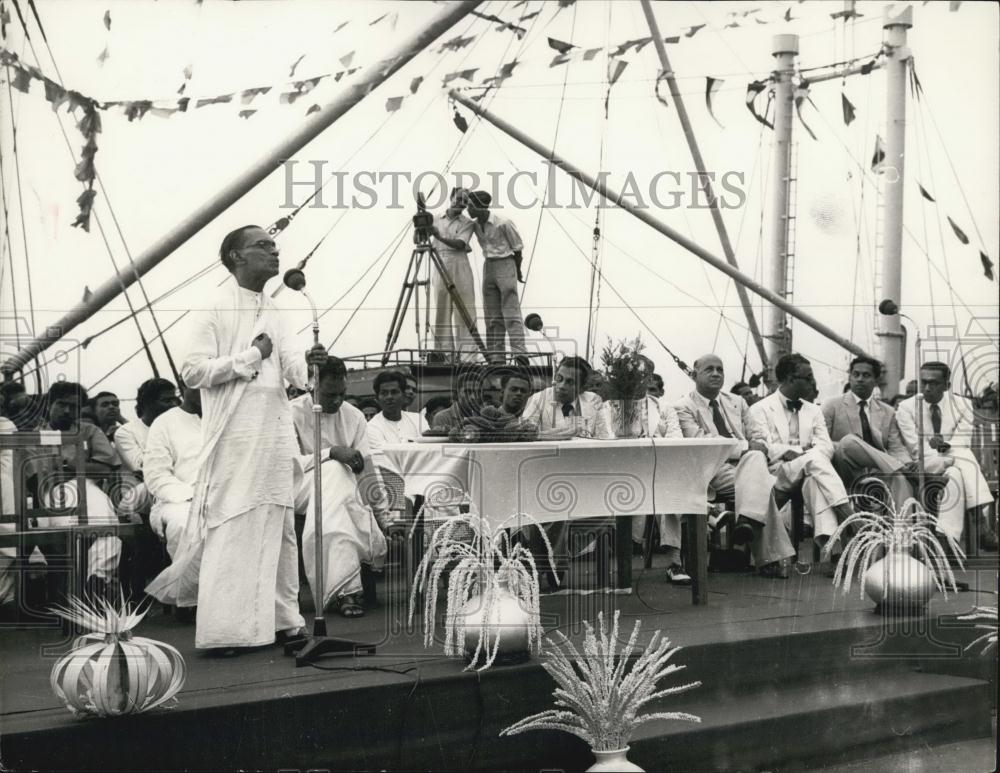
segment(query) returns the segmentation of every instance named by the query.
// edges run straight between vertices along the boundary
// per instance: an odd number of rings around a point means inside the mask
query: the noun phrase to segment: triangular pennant
[[[31,80],[32,80],[31,75],[28,71],[20,67],[14,67],[14,76],[10,84],[16,89],[24,93],[29,93]]]
[[[350,23],[350,20],[341,23],[335,28],[334,33],[335,34],[338,32]]]
[[[614,68],[611,72],[609,79],[609,85],[615,84],[627,67],[629,62],[627,60],[617,59],[614,64]]]
[[[842,92],[841,96],[842,98],[842,112],[845,125],[849,125],[854,121],[856,116],[855,107],[846,96],[846,94]]]
[[[980,257],[985,277],[992,281],[994,278],[993,267],[994,269],[994,264],[984,252],[980,251]]]
[[[321,109],[320,105],[314,103],[307,109],[306,116],[316,112],[319,112]]]
[[[152,105],[151,101],[144,100],[125,102],[125,114],[129,122],[140,119],[151,109]]]
[[[685,37],[689,38],[693,37],[696,33],[706,26],[705,24],[699,24],[687,28],[684,34]]]
[[[466,120],[456,109],[453,116],[453,122],[458,129],[464,134],[468,129],[468,124]]]
[[[918,183],[918,187],[921,194],[925,199],[933,203],[936,203],[936,201],[926,189],[922,185]]]
[[[403,102],[404,96],[393,97],[387,98],[385,106],[386,111],[391,113],[399,110]]]
[[[89,232],[90,218],[94,201],[97,193],[91,188],[86,189],[88,190],[83,191],[76,201],[79,207],[79,214],[72,224],[72,227],[81,227],[84,231]]]
[[[755,81],[748,84],[745,100],[748,109],[756,120],[763,125],[773,130],[773,124],[767,120],[766,115],[760,115],[756,108],[756,98],[767,88],[767,84],[762,81]]]
[[[82,299],[81,303],[87,303],[93,297],[93,292],[90,290],[89,286],[85,285]]]
[[[410,94],[416,94],[423,80],[423,76],[417,76],[411,81],[410,88]]]
[[[111,17],[110,10],[106,10],[104,15],[103,20],[104,25],[109,32],[111,29]]]
[[[99,55],[96,60],[99,66],[103,66],[110,56],[109,46],[108,48],[107,44]]]
[[[658,75],[654,88],[654,92],[657,99],[660,103],[669,108],[669,102],[660,94],[660,85],[667,77],[666,73],[661,71]]]
[[[238,116],[241,118],[247,119],[256,113],[258,111],[255,109],[247,109],[239,111]]]
[[[190,80],[193,75],[193,64],[189,64],[183,69],[183,73],[185,80]]]
[[[565,54],[576,47],[572,44],[549,37],[547,38],[549,47],[557,51],[561,54]]]
[[[725,80],[714,78],[710,76],[706,78],[706,84],[705,99],[707,108],[709,113],[712,118],[720,128],[725,128],[715,115],[713,107],[713,99],[715,94],[720,88]]]
[[[529,20],[539,15],[541,11],[535,11],[521,16],[519,20],[522,21]]]
[[[794,102],[797,115],[803,127],[815,142],[817,139],[814,133],[803,118],[801,111],[802,103],[807,100],[816,108],[809,95],[808,88],[800,87],[796,91]]]
[[[885,154],[885,149],[883,141],[881,137],[878,134],[876,137],[875,146],[871,162],[871,171],[877,174],[881,172],[884,166]]]
[[[349,68],[351,65],[356,52],[352,51],[339,59],[342,64],[344,68]]]
[[[467,46],[476,40],[475,36],[466,37],[458,36],[445,42],[438,50],[439,53],[446,51],[457,51]]]
[[[950,0],[949,9],[950,12],[958,11],[962,3],[962,0]]]
[[[964,245],[969,245],[969,238],[949,216],[945,216],[959,241]]]
[[[288,78],[294,77],[296,69],[306,56],[307,55],[303,54],[296,59],[290,67]]]
[[[373,26],[377,24],[387,17],[389,14],[387,13],[380,16],[369,23],[369,26]]]
[[[784,17],[784,21],[788,22],[792,21],[794,17],[792,17],[791,12],[791,7],[789,7],[788,9],[787,7]]]
[[[207,105],[227,103],[231,101],[235,95],[233,94],[227,94],[214,97],[199,99],[196,102],[195,107],[200,108]]]
[[[258,96],[268,93],[272,87],[269,86],[265,87],[257,87],[245,90],[240,93],[241,103],[245,105],[249,104]]]
[[[589,49],[584,52],[583,57],[583,61],[592,61],[596,56],[599,53],[604,49],[601,48],[592,48],[594,49]]]
[[[53,110],[57,110],[68,99],[67,92],[62,86],[48,78],[47,77],[44,81],[45,93],[45,99],[52,104]]]

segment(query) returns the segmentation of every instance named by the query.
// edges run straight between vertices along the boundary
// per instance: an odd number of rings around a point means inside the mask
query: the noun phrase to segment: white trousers
[[[434,324],[435,348],[441,350],[457,350],[463,352],[463,356],[475,356],[477,348],[468,328],[454,303],[445,283],[436,269],[431,266],[431,290],[434,307]],[[465,254],[444,250],[439,253],[443,264],[453,280],[456,292],[474,323],[477,315],[474,278],[469,259]]]
[[[837,530],[838,522],[836,508],[843,509],[849,502],[847,492],[829,457],[814,448],[792,461],[772,463],[770,468],[776,479],[775,490],[787,494],[801,488],[805,504],[807,521],[811,518],[816,537],[829,537]]]
[[[964,527],[965,510],[979,507],[993,501],[993,497],[977,460],[970,449],[962,448],[951,448],[947,454],[940,454],[926,458],[925,464],[927,473],[942,475],[945,481],[945,490],[938,506],[937,521],[937,530],[957,540],[961,539]]]
[[[849,434],[836,442],[832,463],[846,486],[850,487],[860,478],[872,473],[883,475],[897,508],[901,508],[904,502],[913,495],[912,486],[904,475],[894,474],[903,467],[904,463],[889,454],[870,445],[861,438],[853,434]]]
[[[88,549],[86,577],[94,576],[107,581],[115,577],[120,561],[123,543],[117,536],[97,536]],[[119,522],[112,502],[96,483],[89,479],[85,479],[88,523],[115,525]],[[76,479],[56,486],[43,497],[43,507],[74,506],[77,500],[76,487]],[[39,527],[64,527],[78,524],[78,518],[71,516],[44,516],[38,518]],[[33,563],[46,564],[42,554],[36,550],[31,560]]]
[[[386,540],[370,508],[363,504],[358,494],[358,478],[344,465],[335,461],[327,461],[321,464],[322,476],[322,504],[325,583],[323,601],[324,608],[333,597],[361,592],[362,588],[360,572],[362,562],[370,564],[377,570],[382,569],[387,551]],[[315,588],[315,558],[314,473],[310,470],[301,475],[296,470],[295,483],[295,511],[306,515],[302,538],[302,556],[310,587]]]
[[[275,505],[261,505],[209,529],[205,538],[200,566],[198,590],[198,608],[195,646],[201,648],[262,646],[274,642],[276,631],[298,629],[305,625],[298,607],[297,549],[292,508]]]

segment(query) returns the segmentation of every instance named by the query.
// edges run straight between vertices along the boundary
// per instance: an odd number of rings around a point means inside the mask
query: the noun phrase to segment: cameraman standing
[[[521,272],[521,265],[523,244],[518,231],[511,221],[493,213],[489,209],[492,199],[489,193],[481,191],[469,194],[469,212],[479,225],[476,233],[483,251],[484,261],[482,286],[484,310],[487,332],[487,346],[492,360],[499,362],[504,360],[504,338],[505,330],[510,342],[510,350],[518,355],[526,353],[524,332],[517,286],[518,281],[524,281]]]
[[[468,190],[461,188],[454,188],[451,193],[450,204],[444,214],[434,217],[431,233],[434,239],[434,247],[440,256],[442,263],[454,282],[455,291],[467,310],[471,319],[475,321],[477,312],[475,299],[473,274],[468,256],[472,234],[475,229],[475,222],[463,214],[467,204]],[[435,348],[442,351],[457,350],[461,359],[474,358],[477,348],[449,293],[446,283],[437,271],[431,270],[431,287],[434,300],[435,313],[434,324]]]

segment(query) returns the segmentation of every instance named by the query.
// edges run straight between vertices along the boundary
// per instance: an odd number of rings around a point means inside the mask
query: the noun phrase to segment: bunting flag
[[[92,291],[90,290],[89,286],[85,285],[82,300],[81,302],[85,304],[89,302],[93,295]]]
[[[980,257],[985,277],[992,281],[994,278],[993,270],[994,264],[984,252],[980,251]]]
[[[241,103],[245,105],[250,104],[257,96],[268,93],[271,89],[269,85],[268,87],[262,87],[247,89],[241,92],[240,91]]]
[[[307,116],[315,112],[320,112],[321,108],[319,104],[314,103],[308,108],[306,112],[306,116]]]
[[[394,112],[399,110],[402,105],[404,97],[402,96],[395,97],[391,97],[387,98],[385,106],[386,112]]]
[[[661,71],[656,80],[654,88],[655,95],[658,101],[666,107],[670,108],[669,102],[660,94],[660,84],[666,79],[667,75],[665,72]]]
[[[916,72],[912,57],[911,56],[910,65],[908,69],[911,92],[914,98],[920,99],[923,95],[922,85]]]
[[[756,105],[756,100],[759,95],[767,89],[767,84],[763,81],[755,81],[748,84],[745,101],[748,109],[756,120],[763,125],[773,130],[773,124],[766,118],[767,109],[765,109],[765,114],[761,115],[757,110]],[[770,105],[770,96],[767,104]]]
[[[106,10],[104,15],[103,20],[104,25],[109,32],[111,29],[111,17],[110,10]]]
[[[352,51],[345,55],[339,58],[339,62],[340,61],[344,68],[349,68],[352,62],[356,52],[352,50]]]
[[[242,110],[238,113],[238,117],[245,119],[249,118],[258,111],[255,109],[245,109],[247,110]]]
[[[952,12],[959,10],[963,0],[950,0],[949,10]]]
[[[341,23],[334,29],[333,34],[337,33],[351,22],[349,20]]]
[[[878,134],[876,137],[875,146],[871,162],[871,168],[872,172],[878,174],[883,171],[885,156],[885,150],[882,138]]]
[[[842,99],[842,110],[844,123],[849,126],[855,119],[856,115],[855,111],[855,107],[849,100],[843,91],[841,95]]]
[[[443,79],[442,85],[446,85],[452,81],[458,79],[463,79],[471,82],[474,75],[477,72],[478,68],[472,68],[466,70],[449,73],[444,76]]]
[[[706,87],[705,96],[706,106],[711,117],[720,128],[725,128],[715,115],[713,108],[713,102],[714,96],[724,83],[724,79],[719,79],[708,76],[706,79]]]
[[[921,194],[925,199],[932,203],[936,203],[936,201],[926,189],[922,185],[918,183],[918,187]]]
[[[786,9],[784,17],[784,21],[789,22],[791,22],[794,18],[798,18],[796,17],[792,17],[791,12],[791,7],[790,7]]]
[[[609,85],[614,85],[626,69],[629,63],[627,60],[619,59],[615,61],[614,69],[610,72],[609,79]]]
[[[686,28],[684,35],[687,38],[692,38],[699,31],[707,25],[705,24],[699,24]]]
[[[294,77],[296,69],[305,57],[306,55],[302,53],[295,61],[290,68],[288,77],[290,78]]]
[[[577,47],[572,44],[561,41],[551,37],[547,38],[549,47],[555,50],[561,54],[566,54],[571,50]]]
[[[464,134],[468,129],[468,124],[465,118],[455,109],[453,117],[453,122],[458,129]]]
[[[498,23],[498,25],[495,29],[498,31],[504,31],[508,30],[513,31],[518,39],[522,39],[528,30],[515,24],[506,21],[492,14],[487,14],[474,10],[469,13],[474,16],[486,20]]]
[[[0,37],[6,41],[6,28],[11,22],[11,18],[9,12],[3,2],[0,0]]]
[[[810,99],[808,87],[801,86],[796,89],[795,93],[794,102],[797,115],[803,127],[814,141],[817,141],[817,137],[805,121],[802,115],[801,109],[803,102],[808,101],[816,109],[815,103]]]
[[[438,53],[442,53],[445,51],[457,51],[467,46],[475,41],[476,37],[472,36],[466,37],[458,36],[443,43],[441,47],[438,49]]]
[[[526,21],[531,19],[539,15],[541,11],[535,11],[524,15],[520,17],[519,21]]]
[[[945,216],[959,241],[964,245],[968,245],[970,241],[968,237],[951,218],[950,216]]]
[[[107,60],[110,56],[109,46],[108,48],[107,44],[102,51],[98,56],[96,60],[99,66],[103,66]]]
[[[420,86],[423,81],[423,76],[419,76],[412,79],[410,86],[410,94],[416,94]]]

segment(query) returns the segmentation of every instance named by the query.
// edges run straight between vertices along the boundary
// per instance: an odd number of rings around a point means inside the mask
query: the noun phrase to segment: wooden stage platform
[[[193,650],[193,628],[155,609],[138,629],[141,635],[173,643],[185,654],[190,674],[175,706],[140,716],[112,720],[76,719],[57,703],[47,682],[52,660],[70,644],[57,625],[0,632],[0,762],[4,769],[168,770],[299,769],[362,770],[584,770],[593,760],[584,744],[573,737],[547,731],[500,739],[498,732],[518,718],[550,706],[552,683],[537,659],[480,673],[463,671],[464,662],[443,657],[441,645],[425,651],[419,630],[407,631],[404,593],[382,584],[379,607],[352,621],[328,614],[331,634],[377,642],[377,655],[329,659],[317,667],[298,668],[275,647],[222,661]],[[965,577],[974,591],[933,600],[927,622],[910,619],[887,624],[856,591],[843,597],[818,570],[783,582],[736,574],[711,574],[708,607],[691,607],[689,589],[666,586],[661,556],[649,571],[637,557],[632,594],[559,595],[543,598],[544,627],[581,635],[580,620],[621,609],[624,630],[641,618],[646,639],[658,627],[683,649],[674,659],[687,667],[677,678],[704,684],[662,707],[701,715],[703,724],[655,723],[643,728],[629,756],[648,771],[791,770],[849,762],[879,754],[991,736],[996,706],[996,660],[961,651],[976,633],[954,617],[978,604],[996,606],[996,556],[979,559]]]

